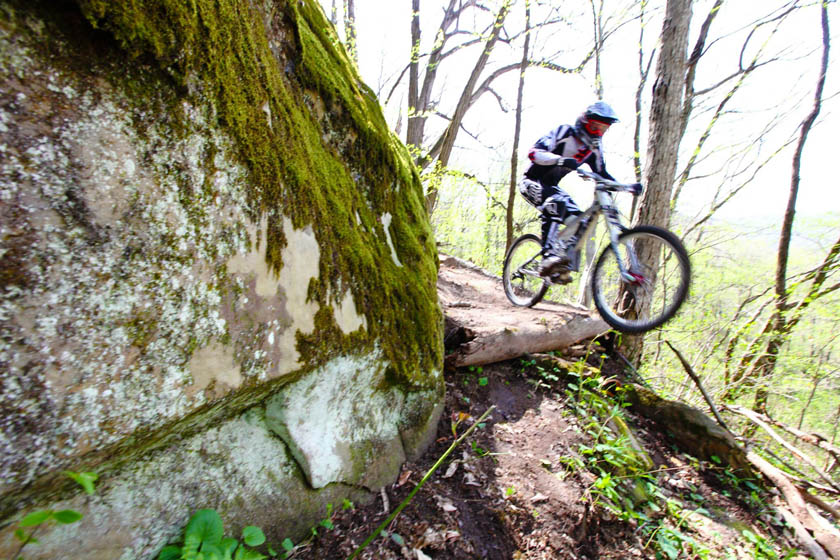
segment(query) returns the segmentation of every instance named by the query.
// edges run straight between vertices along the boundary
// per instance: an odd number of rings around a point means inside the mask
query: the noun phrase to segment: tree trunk
[[[420,25],[420,7],[419,0],[412,0],[413,13],[411,34],[412,40],[412,47],[410,63],[410,70],[415,73],[414,95],[412,96],[410,82],[409,105],[409,125],[407,129],[406,143],[419,151],[424,146],[424,130],[432,92],[439,66],[444,56],[443,50],[449,35],[447,30],[458,18],[461,11],[469,5],[461,5],[456,8],[456,0],[450,0],[436,35],[436,41],[429,55],[423,80],[420,87],[419,72],[420,40],[421,36]],[[417,158],[421,157],[418,152]]]
[[[356,34],[355,11],[354,0],[344,0],[345,20],[345,38],[347,49],[352,61],[358,66],[357,38]]]
[[[333,25],[337,28],[338,25],[337,8],[336,0],[332,0],[331,7],[331,11],[330,20]]]
[[[422,127],[421,108],[419,104],[419,59],[421,35],[420,20],[420,0],[412,0],[411,43],[411,55],[409,65],[408,110],[408,120],[406,136],[406,144],[419,148],[422,144]]]
[[[600,0],[598,7],[596,9],[595,0],[590,0],[593,17],[593,34],[595,49],[595,91],[597,99],[602,99],[604,90],[601,72],[601,53],[603,45],[603,27],[602,22],[603,0]]]
[[[638,63],[639,75],[639,82],[635,94],[634,144],[634,170],[636,181],[642,182],[641,143],[642,103],[643,92],[649,75],[650,67],[655,55],[655,50],[645,65],[643,48],[644,42],[644,31],[646,26],[645,17],[645,2],[639,2],[640,12],[639,18],[640,22]],[[638,199],[634,197],[632,203],[630,214],[631,222],[634,218],[637,210]]]
[[[530,39],[530,1],[525,0],[525,36],[523,50],[523,56],[521,61],[518,87],[513,144],[511,159],[511,172],[506,214],[506,230],[505,255],[510,248],[513,238],[513,217],[517,188],[518,171],[517,167],[519,156],[518,152],[521,128],[522,110],[525,73],[528,63]]]
[[[505,0],[497,13],[491,34],[485,43],[482,51],[471,72],[451,119],[442,137],[442,145],[438,157],[438,161],[441,167],[446,168],[455,143],[456,138],[464,117],[471,103],[476,84],[487,63],[490,55],[503,27],[504,22],[509,12],[511,1]],[[430,189],[426,198],[426,205],[429,216],[433,213],[437,198],[437,189]]]
[[[646,188],[639,207],[639,213],[636,223],[668,227],[670,218],[670,199],[677,167],[678,151],[681,139],[682,107],[689,25],[691,17],[691,0],[668,0],[657,69],[656,80],[653,86],[650,119],[650,127],[647,151]]]
[[[768,396],[767,383],[775,368],[780,350],[792,328],[786,316],[789,295],[786,280],[791,236],[800,179],[801,158],[808,135],[821,110],[822,99],[829,59],[830,39],[829,24],[826,3],[820,3],[823,53],[820,72],[815,93],[813,109],[802,123],[799,140],[793,158],[790,193],[780,235],[775,282],[776,305],[773,318],[773,329],[765,351],[758,359],[753,368],[756,378],[761,380],[757,388],[753,408],[760,412],[765,412]]]
[[[591,292],[588,274],[591,270],[598,253],[598,247],[594,240],[597,235],[598,221],[590,226],[589,235],[585,241],[582,251],[583,258],[580,269],[586,273],[580,274],[577,280],[578,286],[577,303],[586,307],[591,307]],[[603,12],[604,2],[599,0],[597,7],[595,0],[590,0],[593,19],[594,58],[595,64],[594,89],[597,100],[603,99],[604,93],[603,77],[601,71],[601,55],[604,44]]]
[[[670,218],[670,200],[677,167],[678,153],[681,137],[682,108],[689,26],[691,18],[691,0],[668,0],[661,38],[661,47],[657,64],[656,80],[653,86],[650,116],[650,126],[647,151],[646,189],[640,203],[635,223],[668,227]],[[625,337],[623,349],[631,362],[638,364],[641,358],[643,343],[643,335]],[[644,313],[650,302],[637,301],[635,313]],[[657,260],[658,256],[652,254],[647,260]],[[648,263],[654,270],[658,263]]]

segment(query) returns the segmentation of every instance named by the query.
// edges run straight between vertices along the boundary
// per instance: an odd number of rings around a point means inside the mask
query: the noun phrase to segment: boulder
[[[442,317],[436,295],[437,258],[418,174],[405,147],[387,127],[374,94],[362,82],[315,0],[263,2],[255,0],[151,0],[147,2],[8,0],[0,9],[0,420],[0,557],[17,549],[11,534],[22,516],[38,508],[74,508],[85,516],[78,524],[38,529],[39,545],[26,546],[25,558],[150,558],[178,533],[196,508],[217,508],[229,526],[260,525],[277,538],[299,536],[322,516],[328,502],[359,498],[396,478],[400,462],[421,452],[433,436],[442,401]],[[96,471],[100,476],[95,496],[85,496],[63,471]]]

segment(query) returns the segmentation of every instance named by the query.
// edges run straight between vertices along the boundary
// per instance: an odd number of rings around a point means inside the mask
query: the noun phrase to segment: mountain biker
[[[526,170],[519,186],[520,192],[526,200],[541,212],[543,250],[545,257],[539,267],[540,275],[549,276],[571,269],[571,255],[567,255],[567,249],[575,246],[587,225],[581,223],[571,238],[561,241],[556,239],[560,225],[568,222],[571,227],[573,221],[568,218],[579,216],[582,212],[568,193],[558,186],[562,178],[582,164],[588,164],[592,171],[610,180],[615,180],[606,170],[600,142],[602,136],[618,118],[612,108],[604,101],[597,101],[586,108],[573,125],[561,125],[538,140],[529,151],[530,166]],[[639,184],[636,195],[642,190]]]

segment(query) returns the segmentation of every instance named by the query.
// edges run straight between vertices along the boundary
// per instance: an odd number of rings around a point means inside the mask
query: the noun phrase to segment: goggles
[[[584,123],[584,127],[589,134],[595,137],[602,137],[604,133],[608,130],[611,124],[589,118]]]

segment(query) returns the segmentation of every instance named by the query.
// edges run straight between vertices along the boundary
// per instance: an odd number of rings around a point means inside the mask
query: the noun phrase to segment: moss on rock
[[[438,257],[422,202],[422,187],[407,151],[388,128],[375,96],[362,82],[319,6],[312,0],[273,3],[205,0],[154,0],[142,3],[78,0],[85,14],[94,25],[110,31],[133,57],[152,56],[181,86],[200,91],[215,103],[220,124],[231,132],[251,177],[250,197],[254,216],[268,214],[267,260],[276,271],[282,267],[281,251],[285,243],[280,216],[290,216],[296,228],[311,224],[322,247],[354,247],[330,254],[321,261],[322,279],[309,294],[323,306],[330,305],[330,296],[351,289],[369,326],[368,345],[387,337],[382,349],[403,381],[418,386],[430,386],[424,376],[441,366],[442,346],[438,326],[442,321],[434,289]],[[310,365],[325,362],[321,343],[336,336],[336,326],[321,323],[316,336],[301,340]],[[387,212],[393,216],[390,235],[396,240],[401,266],[394,266],[387,250],[380,217]],[[270,30],[279,27],[288,22],[295,35],[270,39]],[[319,120],[317,112],[304,110],[317,97],[327,110]],[[323,141],[338,137],[351,138],[345,142]],[[358,228],[356,215],[365,226]]]

